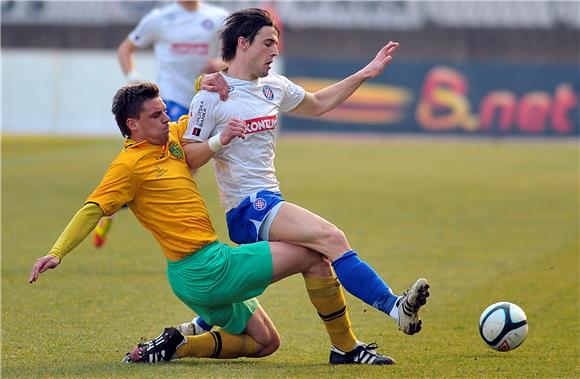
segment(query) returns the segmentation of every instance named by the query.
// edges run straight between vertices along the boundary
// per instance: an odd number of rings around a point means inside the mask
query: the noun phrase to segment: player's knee
[[[332,268],[330,260],[324,256],[316,252],[310,251],[310,256],[309,265],[303,274],[310,276],[316,276],[321,277],[332,276]]]
[[[343,253],[350,248],[344,232],[333,225],[332,225],[327,228],[325,235],[325,241],[326,245],[334,251],[339,253]]]
[[[281,342],[280,336],[276,331],[275,333],[271,333],[270,337],[266,343],[264,344],[263,348],[260,353],[261,356],[267,356],[272,354],[279,349]]]

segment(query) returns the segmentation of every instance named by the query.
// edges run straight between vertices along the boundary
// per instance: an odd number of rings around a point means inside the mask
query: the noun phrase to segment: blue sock
[[[361,300],[387,314],[391,311],[398,298],[373,268],[369,266],[366,262],[362,261],[354,251],[349,251],[332,263],[333,267],[340,282],[345,289],[350,293]]]
[[[197,324],[202,328],[207,331],[209,331],[211,330],[213,326],[206,323],[202,318],[198,316],[196,319],[195,318]]]

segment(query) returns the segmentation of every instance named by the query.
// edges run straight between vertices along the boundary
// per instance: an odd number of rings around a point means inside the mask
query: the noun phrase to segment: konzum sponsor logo
[[[250,134],[264,131],[273,130],[276,128],[277,120],[277,116],[275,115],[263,117],[247,120],[245,120],[246,127],[245,128],[245,134]]]

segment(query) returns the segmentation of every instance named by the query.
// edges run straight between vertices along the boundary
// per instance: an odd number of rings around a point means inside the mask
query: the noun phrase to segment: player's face
[[[147,100],[143,103],[142,110],[138,119],[135,119],[135,125],[137,132],[140,141],[145,140],[154,145],[163,145],[167,143],[169,136],[169,129],[168,124],[170,119],[166,113],[166,106],[160,97],[158,97],[153,99]],[[133,130],[131,135],[135,134]]]
[[[273,61],[279,54],[278,49],[278,34],[275,28],[268,26],[263,26],[258,32],[253,42],[248,49],[249,62],[250,62],[252,74],[257,78],[267,76]]]

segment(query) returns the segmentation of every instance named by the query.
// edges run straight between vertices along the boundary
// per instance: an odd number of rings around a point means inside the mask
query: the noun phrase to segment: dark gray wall
[[[390,40],[398,40],[401,44],[397,60],[429,60],[459,62],[468,60],[531,63],[580,63],[580,33],[576,30],[567,28],[526,30],[455,29],[432,27],[423,30],[407,31],[394,30],[390,31],[327,29],[299,29],[285,28],[285,54],[290,57],[341,58],[351,59],[370,58],[382,44]],[[2,48],[48,48],[71,49],[115,49],[131,30],[134,25],[78,26],[3,24],[1,28],[1,40]]]

